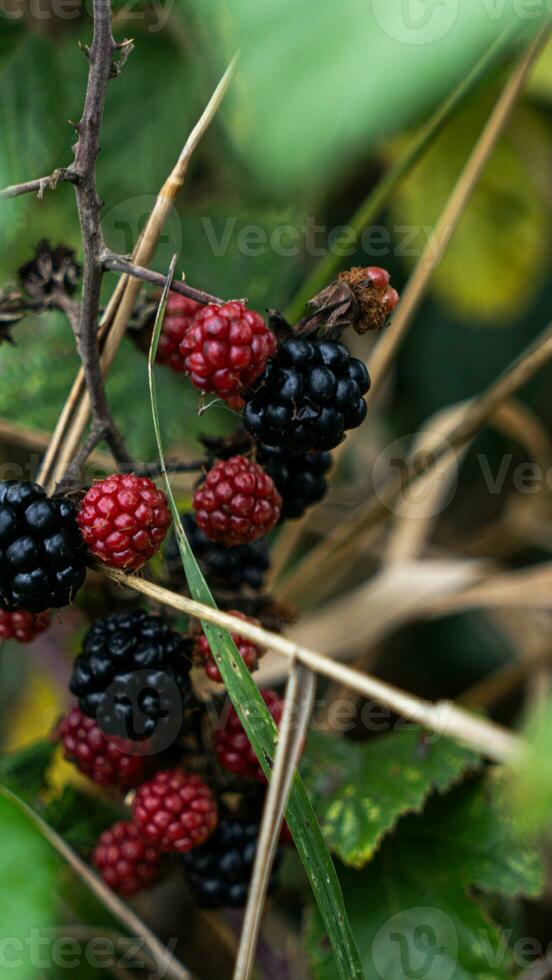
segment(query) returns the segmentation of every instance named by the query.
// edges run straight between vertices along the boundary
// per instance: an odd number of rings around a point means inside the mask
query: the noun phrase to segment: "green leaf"
[[[432,290],[458,317],[473,318],[499,326],[512,320],[530,304],[540,283],[535,273],[542,265],[542,255],[549,253],[551,238],[542,191],[541,174],[552,166],[552,143],[548,132],[537,115],[528,109],[519,108],[511,120],[507,135],[500,140],[454,233],[444,259],[432,274]],[[466,161],[466,156],[482,128],[498,93],[494,88],[471,101],[455,117],[454,124],[446,128],[425,157],[414,175],[402,184],[394,198],[391,213],[395,227],[405,230],[397,247],[397,254],[403,254],[411,268],[418,261]],[[404,151],[402,139],[392,152],[400,157]]]
[[[480,759],[473,753],[445,737],[425,744],[419,729],[392,733],[360,744],[320,733],[310,734],[302,766],[305,787],[312,801],[328,845],[346,863],[359,868],[372,858],[383,837],[394,827],[400,816],[410,811],[420,812],[432,790],[444,792],[468,770],[478,766]]]
[[[530,20],[514,10],[511,4],[494,5],[492,16],[480,0],[438,0],[410,0],[406,2],[342,0],[337,4],[322,4],[317,0],[272,0],[271,4],[250,0],[233,0],[230,17],[221,11],[220,0],[211,0],[213,38],[224,29],[223,50],[242,48],[239,85],[234,94],[249,125],[241,130],[251,160],[270,186],[304,182],[310,190],[314,183],[350,169],[354,155],[373,151],[375,141],[387,134],[395,133],[432,106],[462,78],[502,29],[514,24],[518,38],[537,28],[545,12],[542,7]]]
[[[457,788],[445,797],[434,797],[422,816],[407,816],[384,844],[372,864],[362,872],[344,871],[342,881],[366,976],[391,980],[418,977],[428,980],[505,980],[511,976],[512,953],[499,929],[490,921],[483,903],[473,895],[474,887],[486,893],[511,898],[518,896],[538,897],[545,880],[538,853],[525,841],[518,825],[504,807],[501,782],[494,777]],[[323,927],[314,913],[308,923],[307,938],[314,980],[334,980]]]
[[[47,805],[44,815],[46,822],[74,848],[84,853],[90,852],[101,833],[118,820],[124,819],[126,815],[124,810],[107,804],[103,799],[91,796],[70,786],[64,788],[62,794]]]
[[[527,93],[548,102],[552,100],[552,39],[550,39],[541,54],[527,84]]]
[[[295,772],[286,818],[308,877],[331,942],[334,974],[346,980],[361,980],[363,974],[344,904],[338,878],[315,815],[299,775]],[[277,728],[229,633],[210,624],[201,622],[229,696],[266,775],[270,779],[276,744]],[[192,596],[195,600],[216,608],[215,602],[187,540],[167,474],[164,470],[165,483],[183,564]],[[161,300],[153,333],[148,366],[152,414],[161,464],[164,469],[164,457],[158,414],[154,363],[165,311],[170,283],[174,273],[176,257],[173,261]]]
[[[524,743],[525,748],[520,757],[512,766],[510,772],[510,795],[515,811],[526,830],[532,835],[549,834],[552,814],[552,773],[549,761],[552,755],[552,697],[535,709],[526,724]]]
[[[26,799],[31,799],[37,796],[44,787],[46,772],[52,761],[56,746],[53,741],[44,739],[35,743],[30,746],[19,751],[0,756],[0,782]]]
[[[40,932],[56,925],[56,912],[54,899],[60,862],[49,845],[33,825],[27,815],[5,796],[0,796],[0,836],[4,844],[0,852],[0,935],[2,939],[2,954],[3,964],[0,968],[1,975],[12,980],[36,980],[38,973],[36,958],[40,949],[33,944]],[[43,961],[44,950],[40,954]]]
[[[25,32],[20,26],[2,18],[2,33],[10,43],[0,48],[0,83],[2,94],[0,102],[0,188],[21,181],[46,175],[70,160],[70,132],[63,109],[63,92],[61,82],[59,61],[54,46],[38,34]],[[2,202],[2,220],[0,224],[0,245],[4,251],[20,234],[33,203],[31,194],[22,200]]]

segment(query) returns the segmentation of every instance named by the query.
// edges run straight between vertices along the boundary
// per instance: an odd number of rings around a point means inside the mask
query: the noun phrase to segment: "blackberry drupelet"
[[[351,356],[344,344],[336,341],[314,341],[302,339],[286,340],[259,380],[249,393],[244,415],[245,428],[256,438],[267,445],[300,451],[333,449],[343,441],[346,430],[357,428],[366,418],[367,407],[363,395],[370,389],[370,379],[363,362]]]
[[[262,590],[265,577],[270,565],[268,546],[265,539],[261,539],[251,544],[229,547],[210,541],[197,524],[193,515],[188,513],[182,517],[186,534],[193,552],[210,584],[229,590],[238,590],[244,585],[256,591]],[[171,572],[182,573],[182,566],[177,543],[173,532],[170,537],[164,553]]]
[[[257,453],[257,460],[272,478],[282,498],[281,519],[293,519],[301,517],[309,507],[321,501],[327,492],[328,486],[325,476],[333,464],[330,452],[295,452],[281,448],[267,446],[260,444]]]
[[[191,697],[189,673],[191,666],[189,651],[191,644],[172,630],[161,617],[148,615],[142,609],[130,612],[116,613],[94,623],[84,639],[83,651],[75,660],[69,688],[78,699],[81,710],[89,717],[96,719],[102,731],[108,735],[148,743],[154,752],[170,746],[180,734],[184,710]]]
[[[221,819],[215,832],[206,844],[180,857],[198,907],[213,909],[225,907],[241,908],[245,906],[257,847],[259,825],[257,821],[226,818]],[[282,853],[278,850],[273,866],[269,887],[269,894],[277,887],[277,870],[281,860]]]
[[[84,582],[86,574],[84,544],[77,525],[75,509],[70,502],[62,498],[48,498],[43,488],[34,483],[14,480],[0,482],[0,608],[10,612],[24,610],[33,614],[68,605]]]

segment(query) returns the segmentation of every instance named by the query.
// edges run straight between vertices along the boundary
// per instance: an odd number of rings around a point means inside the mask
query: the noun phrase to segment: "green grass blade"
[[[299,775],[295,773],[286,819],[307,874],[332,947],[336,965],[336,975],[344,980],[362,980],[363,973],[358,952],[346,912],[341,887],[315,815]],[[267,777],[271,777],[271,765],[274,757],[277,729],[229,633],[210,624],[201,623],[228,693]],[[148,373],[153,421],[161,465],[181,556],[191,592],[194,599],[212,607],[216,605],[187,540],[165,467],[158,411],[154,363],[165,311],[169,288],[174,272],[175,260],[173,260],[158,311],[149,354]]]

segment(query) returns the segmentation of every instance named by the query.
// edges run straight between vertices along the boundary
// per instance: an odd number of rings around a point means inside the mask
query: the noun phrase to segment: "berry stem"
[[[101,262],[105,268],[118,273],[130,276],[141,281],[153,284],[163,288],[167,280],[166,276],[130,262],[123,256],[116,254],[104,249],[100,257]],[[204,291],[197,289],[177,280],[172,280],[169,289],[204,305],[212,304],[221,305],[226,301]]]

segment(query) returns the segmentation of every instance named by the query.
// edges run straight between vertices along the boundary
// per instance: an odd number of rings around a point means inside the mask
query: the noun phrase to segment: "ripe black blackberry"
[[[199,907],[215,909],[227,906],[241,909],[245,905],[256,852],[259,829],[259,823],[254,820],[244,820],[225,817],[220,819],[217,829],[205,844],[181,856],[181,860],[184,867],[195,899]],[[277,885],[277,872],[282,853],[278,851],[274,863],[268,891],[273,891]]]
[[[161,617],[148,615],[142,609],[130,612],[116,613],[94,623],[84,638],[83,651],[75,660],[69,688],[79,700],[80,708],[85,715],[95,719],[104,734],[142,743],[145,751],[157,752],[169,747],[180,734],[184,710],[191,698],[189,672],[191,667],[190,642],[172,630]]]
[[[367,407],[363,395],[370,389],[370,378],[363,363],[350,355],[344,344],[336,341],[321,341],[301,339],[291,339],[284,342],[257,383],[249,392],[244,415],[245,428],[256,438],[267,445],[291,449],[296,451],[333,449],[343,440],[346,430],[358,427],[366,417]]]
[[[282,519],[292,519],[301,517],[308,508],[322,500],[329,488],[325,476],[332,464],[331,454],[327,452],[297,452],[261,444],[257,451],[257,460],[272,478],[282,498],[282,506],[281,515]]]
[[[10,612],[24,610],[31,613],[39,613],[51,608],[59,608],[69,604],[85,580],[85,547],[76,522],[76,513],[72,503],[62,498],[48,498],[43,488],[32,482],[10,480],[0,482],[0,608]]]
[[[188,540],[205,576],[211,584],[229,590],[236,590],[245,585],[256,591],[262,590],[266,573],[270,566],[269,552],[265,539],[260,539],[252,544],[230,547],[210,541],[197,524],[192,514],[185,514],[182,518]],[[175,536],[171,534],[165,551],[165,555],[170,571],[178,576],[183,572],[178,547]]]

